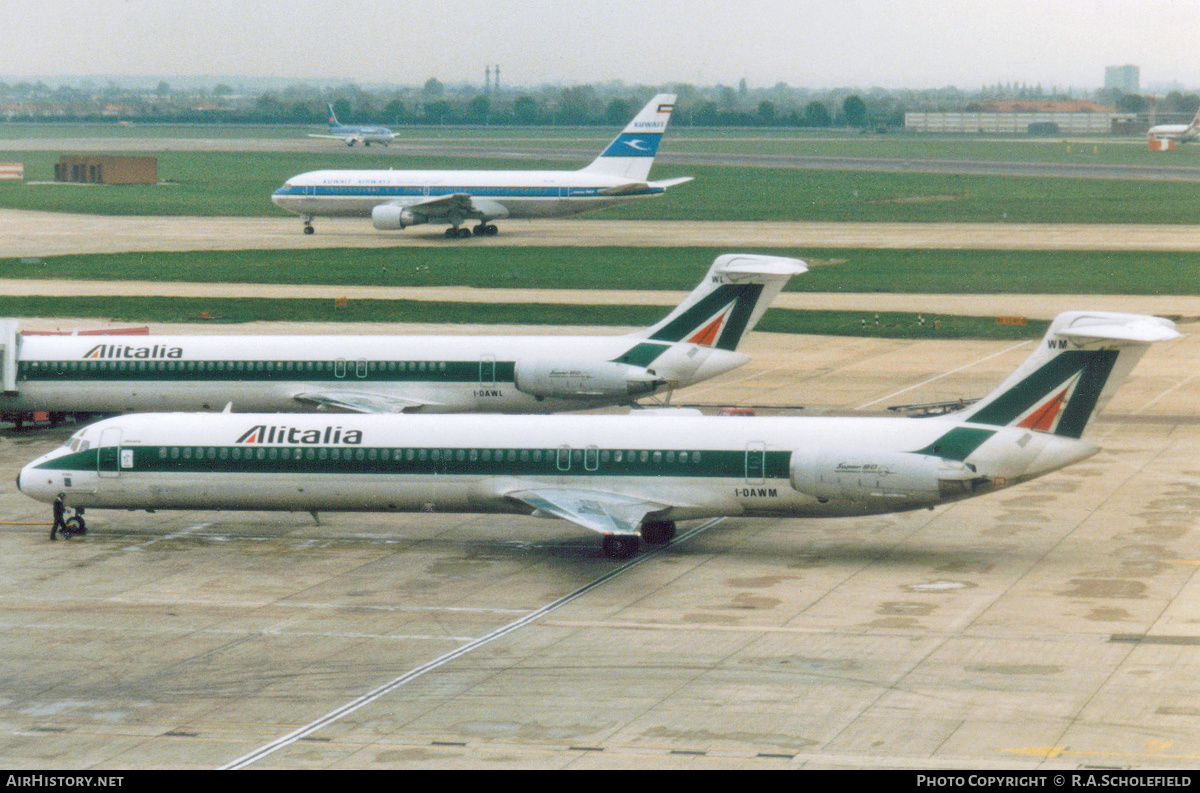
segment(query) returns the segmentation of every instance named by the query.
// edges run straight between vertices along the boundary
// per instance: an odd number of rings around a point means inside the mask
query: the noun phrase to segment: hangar
[[[157,171],[157,158],[151,157],[104,155],[63,155],[55,166],[55,181],[100,184],[156,184],[158,180]]]

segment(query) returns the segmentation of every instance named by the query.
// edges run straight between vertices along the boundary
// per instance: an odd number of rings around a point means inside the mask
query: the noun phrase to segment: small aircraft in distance
[[[745,364],[750,358],[736,349],[791,277],[808,269],[800,260],[752,254],[726,254],[717,258],[694,290],[658,324],[623,335],[597,336],[377,335],[371,336],[169,335],[144,337],[38,336],[20,334],[16,320],[0,320],[0,414],[24,412],[103,413],[155,410],[212,410],[231,402],[238,411],[464,412],[541,413],[623,404],[702,381]]]
[[[69,506],[78,513],[66,521],[66,535],[84,533],[82,508],[247,510],[402,512],[503,513],[559,518],[603,535],[602,548],[609,558],[625,558],[637,551],[639,540],[662,545],[675,537],[675,521],[723,516],[768,517],[830,517],[881,514],[929,508],[1014,486],[1090,457],[1100,449],[1080,439],[1092,412],[1101,409],[1151,343],[1180,336],[1169,320],[1143,315],[1077,311],[1059,314],[1027,361],[987,396],[958,413],[931,418],[702,416],[669,409],[635,411],[630,415],[447,416],[178,413],[137,414],[100,421],[77,432],[64,445],[23,467],[16,482],[24,494],[55,505],[56,527]]]
[[[272,201],[285,210],[302,216],[304,234],[312,234],[314,216],[347,216],[370,217],[377,230],[401,230],[409,226],[429,223],[449,225],[444,234],[449,239],[498,234],[498,229],[492,221],[502,218],[512,219],[562,217],[664,194],[668,188],[692,180],[691,176],[648,182],[648,175],[674,105],[675,95],[661,94],[654,97],[592,163],[575,171],[463,170],[328,170],[308,172],[291,177],[272,194]],[[479,221],[472,229],[462,225],[472,219]]]
[[[1164,124],[1151,127],[1148,132],[1150,140],[1172,140],[1178,143],[1185,143],[1193,140],[1200,136],[1200,108],[1189,124]]]
[[[372,143],[378,143],[386,146],[399,135],[388,128],[380,126],[348,125],[340,124],[334,111],[332,104],[329,104],[328,134],[311,133],[309,137],[340,140],[351,147],[360,142],[368,148]]]

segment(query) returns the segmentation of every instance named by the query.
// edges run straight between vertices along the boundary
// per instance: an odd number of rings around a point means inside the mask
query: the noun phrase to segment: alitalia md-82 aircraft
[[[615,559],[633,554],[640,539],[661,544],[673,538],[676,520],[717,516],[820,517],[878,514],[926,508],[1013,486],[1092,456],[1099,448],[1080,439],[1090,416],[1108,400],[1151,342],[1178,337],[1172,322],[1151,316],[1071,311],[1057,317],[1034,353],[993,392],[962,412],[934,418],[773,417],[669,416],[670,410],[640,411],[649,415],[570,415],[531,417],[346,415],[341,417],[264,414],[142,414],[104,420],[75,433],[64,446],[27,464],[17,478],[21,492],[61,508],[188,509],[514,513],[560,518],[604,535],[603,551]],[[78,513],[67,521],[67,535],[86,530]]]
[[[360,141],[365,147],[369,147],[371,143],[379,143],[386,146],[398,135],[388,128],[380,126],[344,125],[339,122],[331,103],[328,107],[329,115],[329,130],[328,134],[309,133],[309,137],[341,140],[348,146],[353,146]]]
[[[462,225],[471,219],[480,221],[473,229],[474,235],[493,235],[499,232],[493,220],[504,218],[537,218],[569,216],[638,199],[661,196],[669,187],[692,180],[685,177],[652,182],[647,179],[676,96],[661,94],[654,97],[591,164],[577,171],[455,170],[423,171],[377,170],[332,170],[308,172],[290,178],[271,196],[274,204],[303,217],[305,234],[313,233],[312,218],[319,216],[370,216],[376,229],[394,230],[425,223],[447,223],[446,237],[471,237],[472,230]]]
[[[106,413],[151,410],[211,410],[231,403],[236,412],[332,409],[359,412],[554,412],[628,403],[670,389],[694,384],[742,365],[750,358],[735,350],[791,277],[808,269],[799,260],[750,254],[725,254],[716,259],[699,285],[660,323],[624,336],[153,336],[131,341],[129,337],[20,336],[15,320],[0,321],[0,371],[3,377],[0,412]]]

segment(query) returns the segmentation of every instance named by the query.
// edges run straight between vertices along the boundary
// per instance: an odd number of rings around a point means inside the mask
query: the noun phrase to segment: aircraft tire
[[[648,544],[653,545],[663,545],[670,542],[675,536],[676,532],[676,528],[673,521],[647,521],[642,525],[641,530],[642,539]]]
[[[493,224],[488,224],[484,226],[484,231],[483,233],[487,236],[494,236],[498,234],[498,227]]]
[[[65,520],[63,527],[59,530],[65,539],[77,535],[81,536],[86,534],[87,529],[83,519],[77,516],[73,516]]]
[[[450,227],[445,230],[444,235],[447,238],[458,238],[457,229]]]
[[[638,549],[638,537],[633,535],[606,535],[603,540],[602,545],[605,556],[611,559],[625,559],[634,555]]]
[[[316,230],[310,225],[304,226],[304,234],[309,235],[313,234]]]
[[[469,238],[472,234],[471,230],[466,227],[462,227],[457,230],[457,236],[460,238]]]
[[[487,225],[481,224],[476,226],[472,229],[472,233],[476,236],[482,236],[486,233]]]

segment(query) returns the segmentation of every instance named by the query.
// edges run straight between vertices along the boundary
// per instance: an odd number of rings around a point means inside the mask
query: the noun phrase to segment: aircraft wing
[[[319,134],[311,133],[307,135],[310,137],[326,139],[332,139],[339,140],[344,142],[352,140],[357,140],[357,136],[353,135],[341,135]]]
[[[504,494],[542,513],[569,521],[584,528],[604,534],[629,535],[639,535],[639,527],[646,515],[668,508],[670,505],[630,496],[590,490],[552,487],[539,487],[530,489],[509,491]]]
[[[423,407],[438,404],[433,402],[416,400],[394,395],[341,391],[307,392],[294,394],[293,399],[306,405],[360,413],[398,413],[415,411]]]
[[[471,213],[476,209],[469,194],[461,193],[452,194],[434,197],[417,203],[405,204],[406,208],[416,211],[423,215],[432,216],[447,214],[456,210],[465,213]]]

